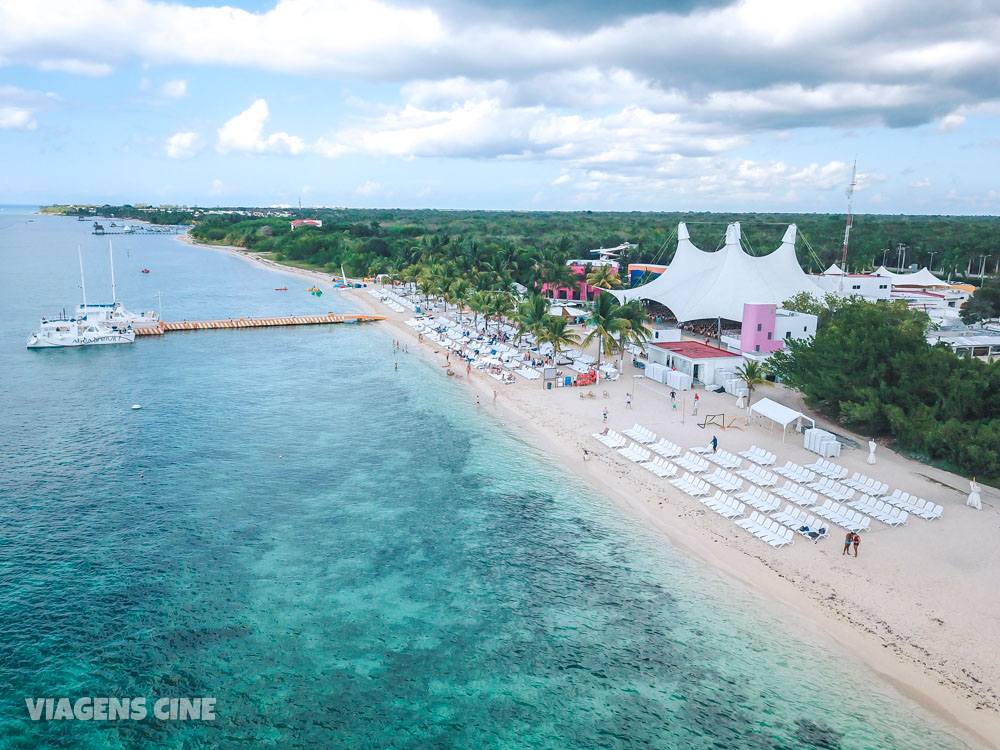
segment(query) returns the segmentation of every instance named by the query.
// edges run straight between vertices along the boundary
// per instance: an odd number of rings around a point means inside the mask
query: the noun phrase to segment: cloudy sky
[[[858,213],[1000,214],[1000,1],[989,0],[840,0],[820,4],[795,0],[649,0],[533,2],[529,0],[240,0],[228,7],[205,0],[176,3],[139,0],[0,0],[0,202],[137,202],[236,205],[296,204],[398,207],[633,210],[750,210],[843,212],[852,159],[859,163]]]

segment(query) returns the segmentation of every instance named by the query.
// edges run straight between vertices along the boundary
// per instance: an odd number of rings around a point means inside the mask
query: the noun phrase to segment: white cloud
[[[12,107],[0,107],[0,130],[34,130],[38,127],[32,111],[27,109]]]
[[[49,110],[57,108],[63,104],[60,98],[51,92],[43,92],[35,90],[28,90],[8,85],[0,85],[0,130],[35,130],[39,126],[35,115],[41,110]]]
[[[363,184],[356,188],[355,192],[360,195],[365,196],[370,196],[377,192],[380,188],[380,184],[369,180]]]
[[[168,157],[175,159],[191,159],[201,148],[199,133],[192,131],[183,131],[170,136],[167,140],[165,146],[165,151]]]
[[[210,195],[217,196],[224,194],[226,188],[222,180],[217,178],[212,181],[209,191]]]
[[[571,178],[569,174],[565,171],[551,183],[555,185],[565,184],[571,182]]]
[[[265,138],[262,135],[264,123],[270,117],[266,100],[258,99],[245,110],[225,123],[218,131],[218,140],[216,146],[219,153],[242,152],[284,155],[299,155],[308,148],[302,139],[284,132],[273,133]]]
[[[187,82],[183,80],[172,80],[164,83],[161,89],[161,94],[166,97],[172,99],[181,99],[187,97]]]
[[[909,184],[908,187],[912,189],[920,189],[928,187],[931,185],[931,179],[928,177],[924,177]]]
[[[38,65],[39,69],[46,72],[58,72],[95,77],[103,77],[109,75],[114,69],[106,63],[74,59],[49,59],[40,61]]]
[[[938,129],[943,133],[950,133],[962,126],[966,122],[966,117],[962,115],[953,113],[941,118]]]

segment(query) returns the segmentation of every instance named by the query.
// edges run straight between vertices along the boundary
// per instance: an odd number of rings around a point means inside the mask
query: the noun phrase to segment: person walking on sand
[[[717,436],[713,436],[711,443],[712,447],[712,452],[715,453],[717,452],[717,448],[718,444]]]
[[[627,409],[631,409],[632,397],[630,392],[626,392],[626,407]]]
[[[861,540],[861,534],[855,533],[853,538],[854,556],[857,557],[858,555],[858,550]]]
[[[606,406],[603,410],[603,420],[605,425],[607,424],[608,416],[608,410]]]
[[[471,362],[470,362],[468,363],[467,364],[467,369],[466,371],[468,376],[471,374]]]
[[[497,400],[497,392],[495,389],[493,392],[493,405],[495,405]]]
[[[698,415],[699,401],[699,396],[695,393],[693,404],[693,415],[696,416]]]
[[[590,455],[587,449],[583,449],[583,460],[586,462],[590,460]]]
[[[842,555],[849,553],[851,545],[854,540],[854,532],[850,531],[846,534],[845,543]]]

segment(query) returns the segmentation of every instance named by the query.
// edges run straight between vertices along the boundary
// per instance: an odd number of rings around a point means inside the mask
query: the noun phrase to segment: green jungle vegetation
[[[138,206],[56,206],[45,209],[54,213],[144,220],[159,224],[195,222],[191,235],[200,242],[229,244],[337,273],[342,264],[349,275],[360,276],[399,272],[415,264],[450,263],[467,270],[490,267],[499,277],[531,287],[537,280],[536,266],[591,256],[589,250],[630,242],[638,246],[621,255],[626,263],[668,263],[674,255],[677,222],[686,221],[695,245],[709,251],[722,246],[727,223],[740,220],[746,249],[760,256],[776,249],[789,223],[798,224],[797,255],[806,272],[818,272],[841,259],[845,215],[675,212],[545,212],[375,209],[225,209],[276,215],[255,217],[235,213],[205,214],[206,209]],[[859,215],[854,217],[848,266],[851,271],[871,270],[884,262],[892,269],[905,256],[905,265],[931,266],[937,274],[955,279],[979,278],[979,271],[994,272],[1000,263],[1000,218],[984,217]],[[321,218],[323,228],[306,227],[290,231],[291,218]]]
[[[905,302],[873,303],[856,298],[844,299],[828,295],[823,304],[803,294],[783,306],[820,315],[816,336],[810,339],[786,341],[786,348],[768,359],[768,367],[787,385],[801,391],[808,406],[862,434],[891,439],[914,456],[968,476],[975,475],[994,485],[1000,480],[1000,364],[956,357],[946,345],[930,345],[923,336],[930,322],[924,312],[909,309]]]

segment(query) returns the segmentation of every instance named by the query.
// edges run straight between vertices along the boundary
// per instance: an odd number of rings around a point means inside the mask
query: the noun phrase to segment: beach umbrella
[[[867,463],[871,465],[876,463],[875,460],[875,452],[878,445],[873,441],[868,441],[869,451],[869,455],[867,459]]]

